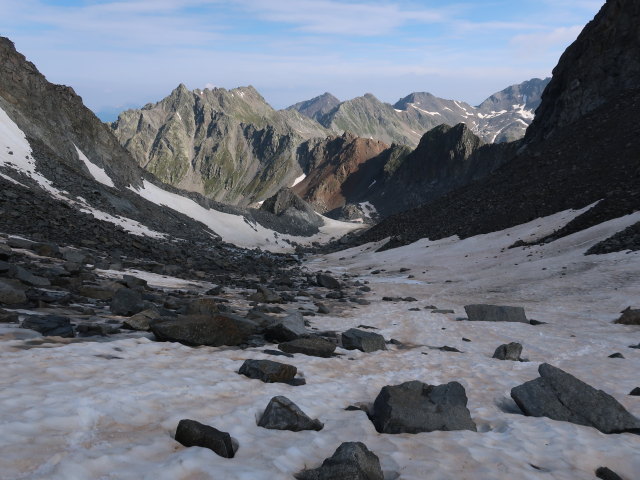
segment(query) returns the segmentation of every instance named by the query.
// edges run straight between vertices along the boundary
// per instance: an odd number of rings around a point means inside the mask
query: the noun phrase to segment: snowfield
[[[587,256],[582,254],[592,245],[640,219],[639,212],[544,245],[506,249],[518,239],[531,239],[564,225],[580,212],[565,212],[501,232],[464,239],[423,240],[401,248],[374,254],[376,243],[310,259],[306,268],[355,275],[371,284],[370,305],[347,308],[344,314],[311,317],[312,327],[342,331],[363,324],[378,328],[377,332],[406,344],[371,353],[337,349],[342,356],[324,359],[297,354],[294,359],[265,355],[262,348],[247,349],[200,347],[154,342],[148,334],[121,334],[102,341],[51,339],[50,343],[37,342],[37,333],[4,326],[1,331],[0,408],[0,477],[4,479],[151,479],[155,480],[236,479],[289,479],[303,467],[316,467],[344,441],[362,441],[379,457],[386,479],[454,479],[593,480],[596,467],[607,466],[627,480],[638,478],[640,467],[640,436],[629,434],[605,435],[592,428],[519,414],[509,395],[510,389],[537,376],[537,366],[545,361],[612,395],[632,413],[640,417],[640,398],[627,395],[640,381],[640,351],[626,347],[640,342],[640,327],[611,324],[624,307],[637,305],[640,288],[640,252]],[[479,430],[395,435],[378,434],[363,411],[344,411],[347,405],[372,402],[383,386],[417,379],[434,385],[456,380],[465,386],[471,415]],[[225,459],[204,448],[182,446],[172,439],[179,419],[190,418],[228,432],[240,444],[234,459]],[[289,432],[258,428],[256,418],[274,395],[286,395],[311,417],[325,423],[322,431]],[[308,384],[297,387],[253,381],[236,373],[245,359],[269,359],[296,365]],[[541,325],[457,321],[469,303],[492,303],[524,306],[528,317],[549,323]],[[496,346],[513,341],[522,342],[527,363],[491,359]],[[145,276],[165,288],[186,286],[167,277]],[[382,302],[381,296],[414,296],[418,302]],[[426,305],[455,310],[454,314],[432,313]],[[464,353],[445,352],[428,347],[453,346]],[[613,352],[622,352],[624,359],[607,358]]]

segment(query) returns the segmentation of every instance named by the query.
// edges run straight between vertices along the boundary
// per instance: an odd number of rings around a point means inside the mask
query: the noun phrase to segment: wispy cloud
[[[417,23],[424,24],[444,22],[448,17],[448,10],[441,8],[406,8],[397,3],[391,2],[381,4],[376,2],[360,2],[354,3],[329,0],[298,0],[293,5],[290,1],[282,0],[249,0],[244,3],[248,9],[255,12],[267,21],[280,22],[291,25],[299,31],[321,34],[357,35],[372,36],[389,33],[402,26],[409,23]]]

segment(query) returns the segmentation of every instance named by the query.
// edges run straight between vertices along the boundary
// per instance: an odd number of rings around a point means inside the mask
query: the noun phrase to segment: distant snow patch
[[[290,188],[291,188],[295,186],[301,182],[306,178],[306,174],[303,173],[303,174],[296,178]]]
[[[74,146],[80,159],[82,160],[95,180],[109,187],[115,187],[114,183],[104,169],[95,164],[89,160],[83,152],[74,144]]]

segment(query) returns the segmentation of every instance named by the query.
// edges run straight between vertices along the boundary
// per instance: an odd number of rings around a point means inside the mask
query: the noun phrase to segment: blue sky
[[[107,118],[110,113],[160,100],[181,82],[190,88],[255,86],[273,107],[281,108],[328,91],[343,100],[371,92],[383,101],[393,102],[413,91],[427,91],[443,98],[452,98],[477,104],[495,91],[531,78],[549,76],[563,50],[575,39],[584,25],[596,14],[605,0],[465,0],[459,1],[305,0],[0,0],[0,35],[8,36],[50,81],[72,86],[90,108]]]

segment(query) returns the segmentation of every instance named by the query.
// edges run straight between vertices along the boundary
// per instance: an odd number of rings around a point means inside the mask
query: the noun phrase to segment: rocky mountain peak
[[[330,112],[334,109],[341,103],[339,99],[328,92],[323,93],[323,94],[306,101],[299,102],[287,108],[287,110],[295,110],[310,118],[320,121],[322,117]]]
[[[574,122],[625,90],[640,88],[640,36],[638,26],[640,22],[640,3],[636,0],[608,0],[593,20],[586,25],[574,43],[565,50],[553,72],[553,77],[542,96],[542,101],[535,118],[526,136],[527,143],[550,136],[559,128]]]

